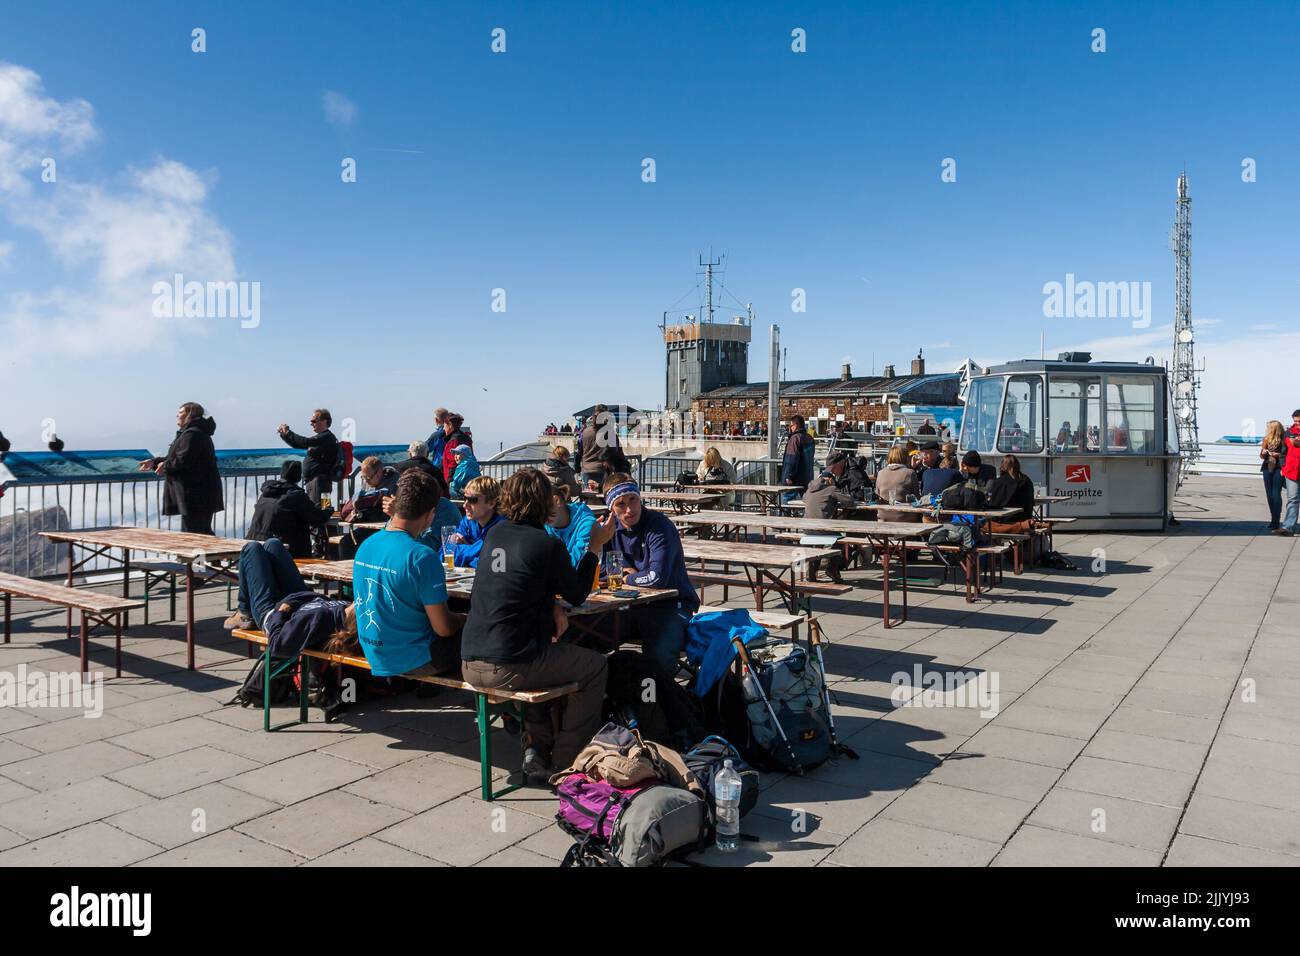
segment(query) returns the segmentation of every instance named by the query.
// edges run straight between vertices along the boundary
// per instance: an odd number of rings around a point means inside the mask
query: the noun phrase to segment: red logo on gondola
[[[1065,469],[1065,481],[1068,483],[1090,483],[1091,477],[1091,466],[1086,464],[1080,464],[1078,465],[1067,465]]]

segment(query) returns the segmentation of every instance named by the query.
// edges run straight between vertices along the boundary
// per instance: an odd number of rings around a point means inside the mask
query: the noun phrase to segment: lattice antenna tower
[[[1201,457],[1197,413],[1199,374],[1194,355],[1194,335],[1190,302],[1191,286],[1191,203],[1185,169],[1177,180],[1176,218],[1171,235],[1171,246],[1176,260],[1176,291],[1173,366],[1171,370],[1175,420],[1180,453],[1179,486],[1183,482],[1194,464]]]

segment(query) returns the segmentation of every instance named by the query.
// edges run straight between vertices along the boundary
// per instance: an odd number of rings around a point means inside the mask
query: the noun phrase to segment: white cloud
[[[0,269],[6,268],[8,264],[8,260],[13,250],[14,246],[14,242],[0,242]]]
[[[334,91],[326,90],[323,95],[323,106],[326,118],[331,124],[341,128],[349,128],[355,122],[358,112],[356,104],[344,95]]]
[[[78,182],[61,176],[56,183],[42,183],[34,169],[50,144],[77,149],[96,138],[92,107],[82,99],[62,103],[44,96],[40,76],[22,67],[0,63],[0,156],[20,159],[10,182],[0,177],[0,214],[38,236],[67,273],[57,286],[44,290],[20,289],[0,301],[0,331],[11,354],[28,359],[56,352],[80,356],[139,350],[162,344],[183,332],[202,331],[205,320],[157,319],[152,315],[153,284],[179,273],[200,282],[236,279],[231,237],[206,205],[208,186],[198,172],[163,156],[108,183]]]
[[[1263,423],[1271,418],[1286,420],[1297,403],[1295,388],[1279,357],[1300,353],[1300,332],[1275,331],[1276,326],[1251,326],[1259,334],[1219,338],[1230,326],[1218,319],[1199,318],[1194,321],[1197,332],[1195,351],[1197,362],[1205,365],[1198,394],[1198,422],[1201,442],[1213,441],[1226,434],[1240,434],[1248,430],[1242,423],[1253,420],[1256,432],[1262,431]],[[1048,345],[1045,354],[1053,359],[1060,351],[1090,351],[1094,361],[1142,361],[1150,354],[1160,366],[1173,359],[1173,323],[1128,335],[1122,334],[1065,345]]]

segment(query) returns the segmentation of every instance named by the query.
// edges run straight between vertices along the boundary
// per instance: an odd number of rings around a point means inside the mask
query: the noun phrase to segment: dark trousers
[[[213,512],[202,512],[191,510],[181,516],[181,531],[189,533],[215,535],[212,526]]]
[[[1280,468],[1270,471],[1263,472],[1263,478],[1270,515],[1269,529],[1276,529],[1280,526],[1280,522],[1283,503],[1282,496],[1285,481]]]
[[[607,673],[606,658],[598,652],[566,643],[552,643],[547,645],[539,656],[529,661],[501,664],[468,660],[463,664],[464,679],[475,686],[485,688],[502,688],[514,691],[544,688],[575,681],[579,688],[561,701],[552,702],[563,706],[558,733],[554,730],[549,707],[525,707],[524,720],[529,744],[537,744],[551,752],[551,764],[557,771],[567,768],[600,728]]]
[[[461,669],[460,649],[461,643],[461,632],[460,631],[449,637],[442,637],[435,634],[430,646],[431,661],[411,671],[406,672],[404,676],[414,677],[431,676],[458,676]]]
[[[651,668],[661,679],[672,680],[680,667],[680,656],[686,644],[688,624],[693,613],[683,608],[646,605],[619,612],[621,628],[619,634],[621,642],[636,641]],[[612,615],[605,615],[592,628],[593,634],[584,636],[578,643],[602,650],[617,649],[614,641]]]
[[[278,539],[273,538],[263,542],[249,542],[241,551],[239,562],[239,585],[238,608],[260,628],[266,617],[285,596],[297,592],[309,590],[295,564],[292,556]]]

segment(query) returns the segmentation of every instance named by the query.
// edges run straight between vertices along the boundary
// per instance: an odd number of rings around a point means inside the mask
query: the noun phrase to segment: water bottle
[[[742,782],[739,775],[732,767],[732,762],[729,758],[724,761],[723,767],[716,775],[713,782],[716,814],[716,830],[715,841],[717,849],[722,852],[735,852],[739,847],[739,826],[740,812],[739,807],[742,788]]]

